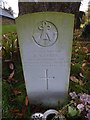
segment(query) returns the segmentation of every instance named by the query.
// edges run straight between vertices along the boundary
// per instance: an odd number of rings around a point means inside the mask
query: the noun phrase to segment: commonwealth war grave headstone
[[[21,57],[22,61],[24,74],[27,92],[30,102],[31,103],[38,104],[42,104],[46,106],[57,106],[59,102],[61,103],[65,101],[67,96],[69,84],[70,66],[71,59],[72,45],[73,33],[74,17],[72,14],[68,14],[61,12],[37,12],[39,13],[34,13],[28,14],[21,16],[16,19],[17,29],[19,41]]]

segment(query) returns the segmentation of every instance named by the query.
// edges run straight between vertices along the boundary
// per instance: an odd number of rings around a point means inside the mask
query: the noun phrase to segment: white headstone
[[[74,17],[72,14],[68,14],[59,12],[41,12],[37,13],[27,14],[16,19],[17,29],[19,40],[20,49],[23,68],[25,79],[26,86],[28,95],[31,103],[37,104],[40,103],[44,105],[55,106],[57,106],[59,101],[61,102],[65,100],[66,95],[68,92],[69,81],[70,69],[70,65],[72,48],[73,30]]]

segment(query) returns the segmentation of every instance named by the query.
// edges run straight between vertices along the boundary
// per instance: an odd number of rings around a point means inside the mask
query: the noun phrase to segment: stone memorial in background
[[[16,19],[18,37],[19,39],[19,43],[21,56],[26,86],[27,92],[30,102],[30,103],[37,104],[41,104],[45,106],[57,106],[59,102],[60,103],[63,103],[66,99],[68,91],[69,83],[70,67],[71,57],[72,47],[73,31],[74,21],[74,17],[72,14],[68,14],[60,12],[37,12],[39,13],[34,13],[28,14],[21,16]]]

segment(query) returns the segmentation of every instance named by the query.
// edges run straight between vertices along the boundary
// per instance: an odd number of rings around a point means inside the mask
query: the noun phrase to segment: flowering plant
[[[68,113],[69,115],[74,117],[75,116],[82,116],[84,118],[88,118],[86,119],[90,120],[90,95],[86,94],[87,93],[82,93],[76,94],[76,92],[70,92],[69,95],[71,96],[72,100],[71,104],[68,105]]]

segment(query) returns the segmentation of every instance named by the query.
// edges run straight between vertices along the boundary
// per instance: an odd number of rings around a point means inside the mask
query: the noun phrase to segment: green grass
[[[0,23],[0,36],[2,33],[2,25]]]
[[[2,25],[2,34],[4,34],[10,32],[16,32],[16,24],[8,25],[9,24],[5,25]]]

